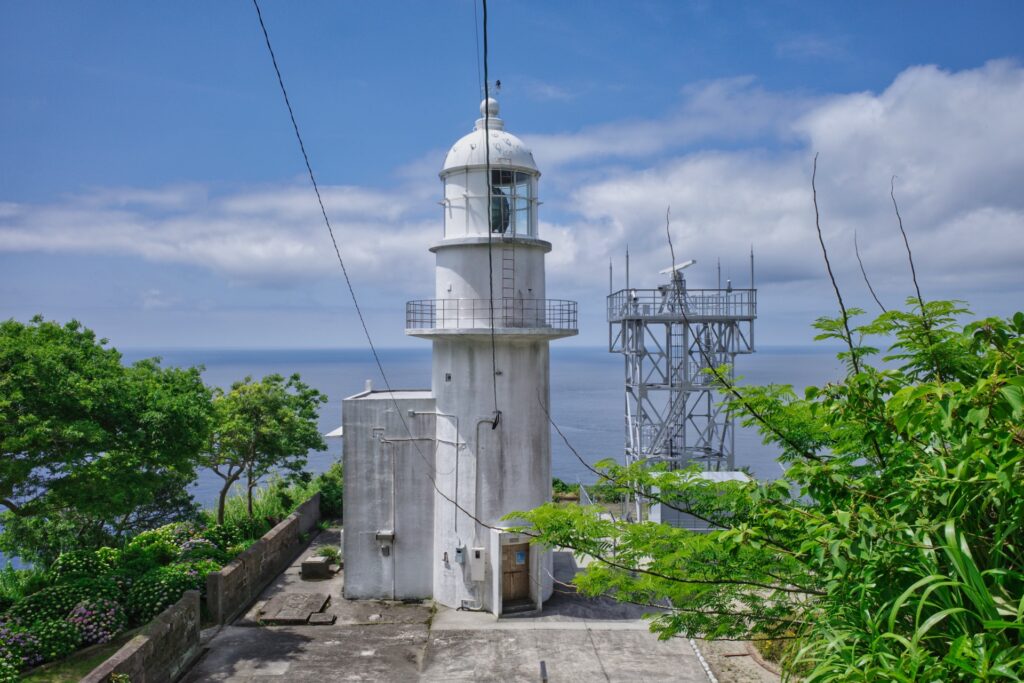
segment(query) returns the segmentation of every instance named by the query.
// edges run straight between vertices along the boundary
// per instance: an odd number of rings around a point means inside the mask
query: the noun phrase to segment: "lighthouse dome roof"
[[[454,170],[469,167],[485,167],[487,162],[484,144],[485,133],[489,133],[490,141],[490,164],[492,168],[520,169],[539,174],[532,152],[520,138],[504,130],[504,121],[497,116],[500,110],[498,102],[492,97],[482,101],[480,107],[481,117],[477,120],[473,131],[459,139],[450,149],[445,159],[440,175],[444,176]]]

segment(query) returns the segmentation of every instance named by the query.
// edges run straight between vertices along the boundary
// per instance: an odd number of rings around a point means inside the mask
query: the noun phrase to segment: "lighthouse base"
[[[344,515],[345,599],[417,600],[431,598],[449,608],[489,612],[496,615],[538,610],[553,592],[552,552],[529,543],[529,538],[494,524],[493,528],[462,518],[464,536],[435,535],[435,507],[452,508],[451,502],[440,496],[431,479],[444,485],[443,471],[436,459],[445,442],[455,443],[451,421],[438,413],[432,391],[367,391],[343,400]]]

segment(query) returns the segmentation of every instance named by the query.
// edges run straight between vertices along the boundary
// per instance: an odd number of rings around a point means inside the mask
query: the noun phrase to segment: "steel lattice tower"
[[[733,421],[721,404],[723,398],[709,367],[716,367],[727,381],[733,382],[736,355],[754,352],[754,321],[756,317],[756,291],[753,287],[753,258],[751,254],[751,288],[689,289],[682,272],[692,261],[662,271],[669,282],[652,289],[629,288],[627,254],[627,287],[609,294],[607,301],[607,317],[609,324],[609,352],[623,354],[625,374],[625,453],[627,462],[668,462],[673,469],[700,463],[708,472],[735,469],[735,434]],[[640,500],[631,514],[641,518]]]

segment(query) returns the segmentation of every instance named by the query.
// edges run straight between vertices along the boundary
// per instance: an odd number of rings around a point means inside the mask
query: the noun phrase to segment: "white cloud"
[[[766,135],[785,136],[793,120],[813,105],[814,98],[798,93],[781,93],[768,91],[758,86],[752,77],[745,76],[694,84],[683,89],[681,106],[664,117],[612,123],[589,127],[574,133],[523,136],[531,145],[539,164],[549,171],[558,166],[586,161],[617,159],[640,159],[661,156],[670,151],[696,143],[750,141]]]
[[[883,91],[817,96],[768,91],[747,77],[707,83],[685,89],[680,107],[660,117],[616,122],[560,135],[526,135],[545,174],[542,236],[556,245],[549,258],[549,295],[599,302],[607,282],[607,259],[614,256],[621,282],[621,254],[630,246],[634,283],[650,279],[669,262],[664,235],[664,209],[671,204],[676,254],[700,261],[690,277],[705,284],[713,282],[715,259],[723,259],[723,274],[740,287],[747,282],[749,246],[755,245],[763,301],[784,312],[803,312],[808,319],[833,309],[815,233],[810,191],[811,159],[820,152],[818,185],[823,227],[842,286],[867,300],[852,249],[854,229],[858,231],[865,264],[877,288],[894,304],[910,292],[905,257],[888,193],[892,174],[926,296],[1006,297],[1006,292],[1024,293],[1024,192],[1019,191],[1024,172],[1024,68],[999,60],[971,70],[949,72],[930,66],[908,68]],[[203,186],[101,189],[47,205],[0,203],[0,250],[131,254],[150,261],[200,266],[239,283],[284,284],[337,275],[337,263],[313,194],[306,185],[299,183],[218,194]],[[323,187],[325,203],[357,287],[381,305],[395,309],[403,298],[430,292],[432,258],[425,250],[441,231],[436,172],[443,149],[433,156],[410,159],[393,191],[350,186]],[[157,291],[152,306],[166,299]]]
[[[824,233],[843,287],[866,296],[853,252],[853,231],[858,230],[864,262],[875,284],[896,304],[910,291],[906,258],[889,195],[890,176],[897,175],[896,193],[923,281],[927,284],[925,295],[982,298],[993,288],[1024,293],[1024,193],[1019,190],[1024,171],[1024,116],[1024,69],[1010,62],[993,62],[976,69],[952,73],[928,66],[906,69],[884,92],[838,95],[816,101],[779,132],[780,139],[797,141],[771,150],[747,148],[686,153],[633,168],[619,168],[574,189],[565,208],[580,219],[563,222],[559,229],[573,244],[572,251],[610,249],[620,263],[627,241],[633,257],[633,280],[667,265],[668,253],[664,235],[665,207],[671,204],[676,253],[699,258],[705,283],[714,280],[713,263],[719,255],[745,284],[744,260],[751,243],[757,252],[760,284],[813,281],[792,305],[819,312],[832,309],[828,288],[820,287],[824,271],[815,232],[810,187],[811,160],[819,152],[818,191]],[[777,94],[726,88],[741,100],[748,91],[750,102],[711,98],[742,111],[723,114],[723,121],[749,116],[757,101],[777,99]],[[587,269],[562,280],[579,291],[600,286],[608,276],[599,269]],[[606,126],[602,133],[614,142],[638,131],[636,123]],[[647,129],[672,128],[671,119],[648,124]]]
[[[176,193],[173,189],[152,191],[104,191],[73,197],[54,205],[5,204],[0,212],[0,250],[132,254],[153,261],[202,266],[236,281],[280,285],[337,273],[338,264],[317,203],[309,187],[284,186],[211,197],[205,189],[193,189],[186,193]],[[421,256],[429,242],[439,236],[439,227],[425,220],[411,193],[379,191],[353,187],[325,187],[321,189],[343,257],[354,272],[373,278],[378,271],[388,271],[394,261]],[[161,210],[153,212],[154,199]]]
[[[565,87],[549,82],[538,79],[527,77],[517,79],[522,86],[528,97],[537,101],[554,101],[567,102],[576,98],[578,93]]]

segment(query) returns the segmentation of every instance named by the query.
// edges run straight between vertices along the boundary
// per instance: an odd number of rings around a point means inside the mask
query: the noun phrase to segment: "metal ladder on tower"
[[[506,321],[505,325],[514,326],[520,321],[515,320],[516,312],[514,304],[515,292],[515,250],[514,246],[504,246],[502,250],[502,314]]]

